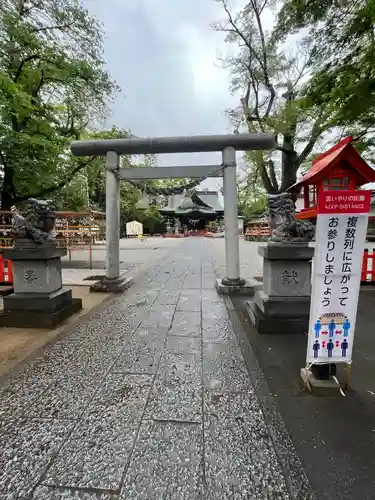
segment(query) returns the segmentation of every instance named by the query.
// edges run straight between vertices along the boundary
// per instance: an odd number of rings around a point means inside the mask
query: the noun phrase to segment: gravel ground
[[[169,255],[163,248],[142,277],[132,288],[87,317],[66,336],[44,350],[36,360],[8,378],[0,393],[0,499],[5,500],[81,499],[90,500],[163,500],[276,500],[304,499],[308,497],[290,493],[288,472],[280,462],[261,404],[257,397],[235,336],[229,312],[223,299],[217,295],[214,286],[216,274],[222,271],[223,242],[190,238],[185,241],[171,244]],[[253,245],[245,248],[241,242],[242,252],[249,252]]]

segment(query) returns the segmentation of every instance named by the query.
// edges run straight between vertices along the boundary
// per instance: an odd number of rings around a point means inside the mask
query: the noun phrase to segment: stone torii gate
[[[74,156],[106,156],[106,276],[103,284],[106,290],[112,292],[122,291],[129,286],[124,276],[120,276],[120,253],[119,249],[120,229],[120,180],[138,180],[172,178],[188,178],[223,177],[224,197],[224,215],[226,258],[226,275],[220,282],[226,290],[244,285],[245,281],[240,275],[237,198],[236,171],[236,150],[242,151],[251,150],[270,150],[276,146],[276,138],[275,134],[262,133],[258,134],[241,134],[198,136],[111,139],[103,140],[74,141],[71,145],[71,150]],[[120,155],[207,152],[215,152],[222,151],[222,165],[181,166],[142,168],[120,168]]]

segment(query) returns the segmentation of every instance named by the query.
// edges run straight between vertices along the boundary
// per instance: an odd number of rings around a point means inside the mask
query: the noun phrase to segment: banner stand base
[[[310,391],[314,395],[320,397],[338,397],[343,395],[342,390],[339,383],[332,377],[326,380],[317,379],[314,374],[310,370],[306,368],[302,368],[300,373],[301,377],[301,381],[304,389]]]
[[[310,369],[313,374],[317,379],[324,380],[329,380],[331,377],[336,376],[336,372],[337,372],[335,363],[327,363],[323,364],[312,364]]]

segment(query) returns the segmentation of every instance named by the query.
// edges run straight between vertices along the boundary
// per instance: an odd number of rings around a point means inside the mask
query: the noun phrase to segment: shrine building
[[[353,137],[347,137],[331,148],[326,152],[320,155],[313,161],[311,169],[296,183],[287,190],[297,197],[296,206],[296,218],[303,219],[308,219],[314,222],[317,216],[317,206],[320,194],[324,191],[331,190],[337,191],[342,190],[355,190],[366,184],[375,182],[375,171],[361,156],[352,143]]]
[[[160,209],[160,213],[170,221],[172,226],[178,221],[182,229],[189,231],[198,231],[202,232],[206,231],[209,222],[214,221],[220,222],[224,214],[224,208],[221,202],[217,191],[193,191],[190,195],[180,194],[176,194],[169,196],[167,206]]]

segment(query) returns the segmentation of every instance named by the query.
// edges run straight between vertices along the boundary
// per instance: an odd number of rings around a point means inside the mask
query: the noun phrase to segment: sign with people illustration
[[[341,362],[350,363],[352,359],[352,354],[360,284],[363,253],[365,243],[371,195],[371,191],[323,191],[320,195],[316,233],[315,251],[307,354],[307,364],[339,363]]]
[[[319,352],[324,350],[329,361],[336,362],[342,360],[342,357],[346,359],[349,348],[349,344],[347,339],[349,335],[350,326],[350,322],[347,316],[342,313],[328,313],[318,318],[314,325],[314,336],[315,340],[312,347],[314,360],[318,358],[321,353]]]

